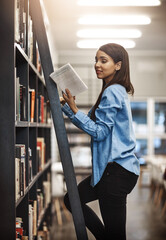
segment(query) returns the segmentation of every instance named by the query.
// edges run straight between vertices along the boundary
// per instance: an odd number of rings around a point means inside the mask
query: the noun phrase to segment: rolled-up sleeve
[[[67,117],[70,117],[68,118],[72,121],[74,117],[74,115],[73,111],[72,111],[67,103],[65,103],[62,108],[62,110]]]
[[[74,116],[72,120],[72,122],[85,132],[89,134],[94,140],[95,141],[101,141],[105,139],[111,131],[112,126],[115,124],[116,119],[116,115],[119,109],[122,108],[122,101],[121,96],[116,88],[112,86],[109,86],[104,92],[102,96],[102,98],[98,108],[95,110],[96,121],[94,121],[88,116],[79,110]]]

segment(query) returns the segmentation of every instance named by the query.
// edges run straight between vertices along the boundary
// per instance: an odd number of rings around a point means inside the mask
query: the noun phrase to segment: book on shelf
[[[29,180],[29,184],[33,179],[33,172],[32,159],[32,150],[29,146],[28,150],[29,164],[29,174],[28,178]]]
[[[22,121],[26,121],[26,87],[21,84],[20,85],[20,120]]]
[[[15,157],[15,200],[17,201],[21,196],[21,192],[20,187],[21,189],[20,184],[21,186],[20,180],[21,164],[21,159],[17,157]]]
[[[18,76],[17,78],[17,70],[15,67],[15,119],[16,121],[20,121],[20,80]]]
[[[44,212],[44,199],[43,194],[41,190],[42,189],[37,189],[37,214],[38,218],[37,222],[38,226],[39,226],[42,216]]]
[[[37,98],[37,118],[39,123],[46,123],[50,124],[51,122],[51,115],[50,106],[48,101],[46,101],[45,97],[43,95],[39,94]]]
[[[36,45],[36,66],[37,70],[41,75],[42,73],[41,61],[40,56],[37,42]]]
[[[44,96],[40,95],[38,97],[38,122],[40,123],[44,123]]]
[[[36,160],[37,172],[41,171],[41,150],[40,146],[37,146],[36,151],[37,149],[37,156]]]
[[[36,235],[37,237],[37,200],[30,200],[29,207],[29,240],[33,240],[35,237]]]
[[[33,205],[33,236],[36,236],[37,234],[37,200],[34,200]]]
[[[21,197],[23,196],[25,191],[26,185],[26,175],[25,158],[26,153],[25,150],[25,145],[23,144],[15,144],[15,177],[15,185],[16,193],[15,195],[16,201]]]
[[[29,206],[29,240],[33,240],[33,207],[30,203]]]
[[[44,123],[44,96],[41,96],[41,123]]]
[[[37,149],[39,152],[40,159],[39,160],[40,162],[38,163],[39,171],[43,170],[44,168],[45,162],[46,164],[45,151],[45,147],[46,149],[45,143],[45,139],[42,137],[37,137]]]
[[[35,114],[35,89],[29,89],[29,116],[30,122],[34,123],[32,122],[34,122]]]
[[[15,40],[18,44],[20,41],[20,35],[19,30],[20,16],[19,18],[20,14],[20,9],[19,0],[16,0],[15,3]]]
[[[48,101],[46,103],[46,111],[45,116],[46,114],[45,120],[46,118],[46,123],[50,124],[52,122],[51,115],[50,105]]]
[[[17,76],[17,70],[15,67],[15,120],[18,121],[26,121],[26,87],[24,85],[20,84],[20,77]]]
[[[80,77],[71,65],[70,63],[69,63],[65,65],[56,70],[52,73],[50,74],[50,78],[58,85],[63,92],[65,92],[65,89],[68,88],[73,96],[75,96],[80,93],[87,90],[88,88],[85,83],[84,83]]]
[[[28,240],[28,236],[23,235],[26,234],[23,232],[25,232],[23,228],[23,222],[22,218],[18,217],[16,217],[16,240],[20,240],[18,239],[24,240]]]
[[[51,192],[50,188],[51,190],[51,185],[50,181],[45,181],[43,182],[43,186],[44,200],[44,208],[46,209],[50,203],[51,201]]]
[[[45,210],[47,209],[51,201],[51,185],[50,181],[44,181],[43,184],[43,193],[41,189],[37,189],[37,209],[38,223],[38,227],[39,225]]]
[[[33,62],[33,25],[31,16],[29,14],[28,19],[28,55],[31,62]]]
[[[24,0],[16,0],[15,3],[15,40],[25,51],[26,47],[26,13],[24,9]]]

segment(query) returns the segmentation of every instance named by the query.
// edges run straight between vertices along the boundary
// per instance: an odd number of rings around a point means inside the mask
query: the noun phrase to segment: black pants
[[[100,181],[94,188],[90,184],[91,175],[85,179],[78,185],[78,189],[86,226],[90,230],[97,240],[126,240],[126,200],[127,196],[132,190],[136,184],[138,176],[128,171],[115,162],[108,164]],[[93,201],[98,199],[101,213],[103,219],[104,225],[103,224],[95,213],[86,203]],[[64,198],[64,202],[68,210],[71,211],[68,195],[67,193]]]

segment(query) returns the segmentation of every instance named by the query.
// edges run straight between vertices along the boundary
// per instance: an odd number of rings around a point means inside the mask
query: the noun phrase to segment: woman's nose
[[[99,67],[100,65],[98,60],[95,64],[95,67]]]

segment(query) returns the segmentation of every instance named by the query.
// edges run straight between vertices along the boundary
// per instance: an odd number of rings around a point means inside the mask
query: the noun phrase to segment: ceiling
[[[125,14],[133,14],[146,15],[151,18],[151,22],[149,25],[125,26],[110,26],[112,28],[118,29],[119,28],[135,28],[139,29],[142,33],[142,37],[134,40],[136,43],[134,50],[157,50],[166,51],[166,0],[161,0],[162,4],[156,7],[93,7],[77,6],[77,0],[43,0],[45,7],[46,12],[49,20],[49,25],[51,30],[53,41],[55,44],[58,51],[73,50],[71,51],[78,50],[76,43],[79,39],[76,35],[77,30],[87,28],[92,28],[98,26],[94,26],[78,25],[78,18],[85,15],[94,14],[116,14],[120,15]],[[109,26],[102,26],[108,28]]]

